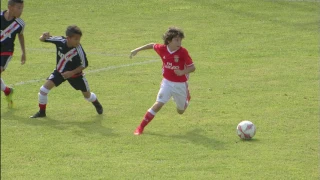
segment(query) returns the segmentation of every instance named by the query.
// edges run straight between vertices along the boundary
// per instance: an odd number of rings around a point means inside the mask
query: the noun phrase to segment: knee
[[[83,95],[85,99],[90,99],[92,95],[90,92],[82,92]]]
[[[165,103],[160,102],[156,102],[152,107],[152,111],[153,109],[156,113],[157,112],[161,109],[164,104]]]
[[[42,95],[46,96],[49,92],[50,90],[43,86],[41,86],[39,93]]]

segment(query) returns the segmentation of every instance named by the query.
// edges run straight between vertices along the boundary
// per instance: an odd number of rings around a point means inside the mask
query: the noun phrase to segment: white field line
[[[137,63],[126,64],[114,66],[110,66],[102,68],[85,71],[85,74],[97,73],[98,72],[107,71],[121,68],[125,67],[129,67],[138,65],[147,64],[153,63],[158,61],[160,60],[147,60],[149,61],[135,62]],[[38,82],[43,81],[46,79],[44,78],[40,78],[42,79],[38,79],[32,80],[24,81],[9,85],[12,86],[18,86],[28,84],[30,84]]]
[[[96,72],[108,71],[121,68],[135,66],[144,64],[148,64],[153,63],[158,61],[160,60],[152,59],[150,60],[133,63],[120,65],[118,65],[110,66],[97,69],[94,69],[85,71],[85,74],[98,73]],[[44,78],[40,78],[42,79],[38,79],[23,81],[9,85],[12,86],[19,86],[27,84],[30,84],[38,82],[43,81],[46,79]],[[103,53],[99,53],[93,52],[95,53],[88,53],[91,54],[96,54],[105,56],[116,57],[122,56],[124,57],[128,57],[129,59],[128,55],[115,54]],[[52,52],[56,52],[48,49],[46,49],[28,48],[27,50],[35,51]],[[148,57],[151,58],[156,58],[154,57]],[[140,56],[139,58],[141,58]]]
[[[88,51],[90,52],[86,52],[86,54],[91,55],[96,55],[112,57],[128,57],[129,59],[130,52],[127,53],[129,54],[119,54],[103,52],[98,52]],[[44,48],[26,48],[27,51],[38,51],[51,53],[55,53],[56,51],[52,49]],[[139,55],[139,58],[156,58],[156,56],[143,56]]]
[[[156,60],[154,59],[152,60],[151,60],[139,62],[128,64],[119,65],[115,66],[110,66],[98,69],[93,69],[86,72],[87,73],[94,73],[98,72],[111,70],[115,69],[119,69],[120,68],[134,66],[143,64],[147,64],[159,61],[160,60]]]

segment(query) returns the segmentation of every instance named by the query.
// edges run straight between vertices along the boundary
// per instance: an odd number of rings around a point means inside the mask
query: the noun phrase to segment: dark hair
[[[173,38],[178,37],[182,38],[182,40],[185,36],[184,37],[184,33],[180,28],[174,27],[169,27],[169,28],[163,36],[164,44],[167,45],[168,45],[170,40],[171,42]]]
[[[66,36],[71,37],[75,35],[76,34],[80,35],[81,36],[82,36],[82,32],[79,27],[75,25],[70,25],[72,26],[68,26],[66,32]]]
[[[23,4],[23,0],[8,0],[8,5],[12,6],[16,4],[17,3]]]

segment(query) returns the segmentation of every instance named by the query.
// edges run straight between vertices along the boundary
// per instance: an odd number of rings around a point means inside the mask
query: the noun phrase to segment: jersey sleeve
[[[59,43],[63,41],[65,39],[63,37],[59,36],[52,36],[50,37],[44,40],[46,41],[43,42],[49,42],[57,45]]]
[[[18,33],[21,34],[23,34],[24,33],[25,23],[21,18],[17,18],[16,21],[16,23],[17,21],[20,26],[21,27]]]
[[[158,53],[156,54],[160,55],[160,51],[162,44],[154,44],[153,49]]]
[[[193,61],[188,52],[185,48],[184,51],[184,53],[185,63],[187,67],[189,67],[193,65],[194,65],[193,62]]]
[[[81,45],[80,45],[76,48],[79,56],[80,57],[79,66],[81,66],[85,68],[88,66],[88,62],[85,51],[83,49]]]

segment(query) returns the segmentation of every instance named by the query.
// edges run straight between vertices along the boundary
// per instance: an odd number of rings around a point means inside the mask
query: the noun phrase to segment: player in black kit
[[[1,60],[0,67],[0,76],[4,70],[7,68],[8,64],[12,58],[14,51],[14,42],[17,34],[19,40],[22,52],[21,61],[22,66],[26,60],[25,48],[24,37],[23,33],[25,25],[24,21],[20,17],[24,7],[23,0],[8,0],[8,10],[2,11],[0,15],[1,21],[1,49],[0,56]],[[13,96],[13,88],[8,87],[0,77],[1,83],[1,91],[3,91],[6,97],[8,103],[8,107],[11,108],[13,107],[12,94]]]
[[[67,80],[72,87],[77,90],[81,90],[83,95],[87,101],[91,102],[95,107],[98,114],[103,114],[103,109],[96,96],[93,92],[90,92],[89,86],[87,81],[82,71],[88,66],[88,62],[84,51],[80,43],[82,33],[79,27],[75,26],[68,26],[66,32],[66,37],[60,36],[51,36],[48,32],[41,34],[40,41],[44,42],[48,42],[52,43],[56,45],[57,55],[57,63],[56,68],[47,79],[45,83],[40,89],[38,94],[39,98],[39,106],[40,110],[29,118],[34,118],[45,117],[46,115],[47,96],[51,89],[56,86],[57,87],[62,83]]]

